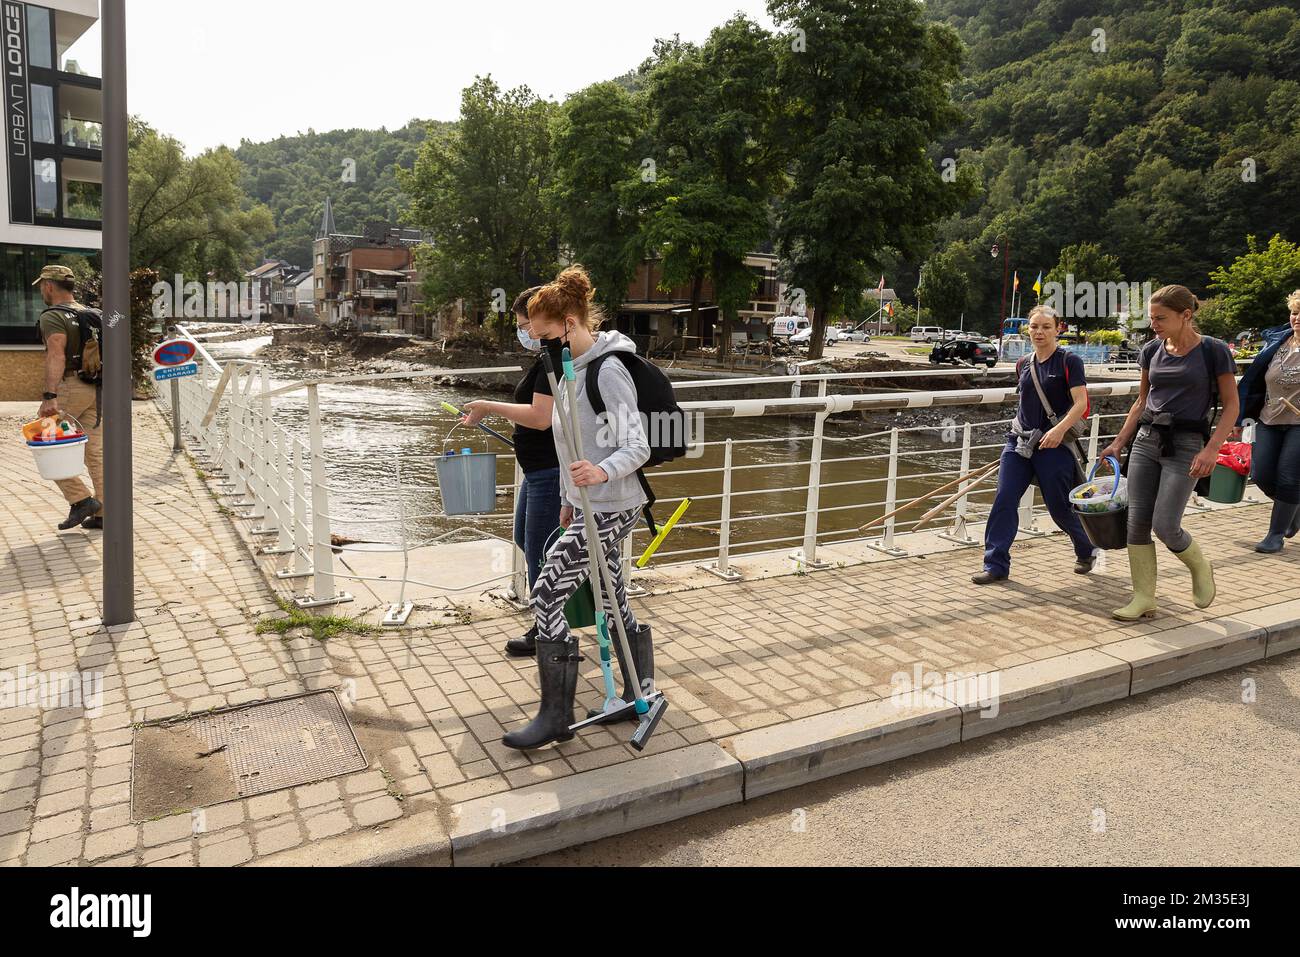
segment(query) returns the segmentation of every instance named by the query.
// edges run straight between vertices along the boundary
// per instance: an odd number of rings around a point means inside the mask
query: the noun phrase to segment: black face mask
[[[564,337],[560,338],[542,338],[543,351],[550,357],[552,367],[557,379],[563,376],[563,351],[569,344],[568,328],[566,324]]]

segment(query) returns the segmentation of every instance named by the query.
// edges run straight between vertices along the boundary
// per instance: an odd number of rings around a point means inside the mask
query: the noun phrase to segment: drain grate
[[[278,700],[253,703],[178,722],[140,727],[136,732],[132,797],[134,817],[139,820],[158,814],[271,792],[365,769],[368,763],[334,692],[320,691]]]

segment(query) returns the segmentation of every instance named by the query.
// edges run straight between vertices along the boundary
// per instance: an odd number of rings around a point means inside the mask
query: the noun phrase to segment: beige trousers
[[[62,381],[59,388],[59,404],[62,411],[75,417],[89,437],[85,449],[86,468],[94,488],[93,494],[80,477],[62,480],[56,483],[69,504],[74,504],[92,496],[102,503],[104,499],[102,422],[96,425],[99,415],[95,387],[82,381],[74,374],[68,374]],[[97,514],[102,517],[102,508]]]

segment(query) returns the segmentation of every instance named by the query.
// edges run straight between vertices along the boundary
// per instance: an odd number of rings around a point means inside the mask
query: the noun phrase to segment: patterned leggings
[[[586,531],[582,510],[576,510],[572,521],[551,551],[533,587],[531,595],[536,617],[539,641],[560,641],[568,638],[569,630],[563,611],[566,602],[589,576],[589,563]],[[629,634],[638,625],[628,603],[622,575],[620,544],[634,527],[639,513],[635,510],[615,513],[594,513],[598,535],[614,587],[613,599],[617,606],[617,612],[602,584],[601,590],[604,608],[607,615],[619,614]]]

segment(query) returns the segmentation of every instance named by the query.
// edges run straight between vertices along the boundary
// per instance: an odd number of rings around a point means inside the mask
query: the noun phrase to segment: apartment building
[[[0,151],[0,178],[4,207],[0,217],[0,400],[40,400],[42,385],[42,347],[36,324],[44,304],[31,283],[46,264],[83,261],[100,270],[102,203],[102,134],[101,47],[97,0],[56,0],[39,4],[0,2],[0,25],[6,57],[5,108],[5,146]]]
[[[360,330],[389,330],[398,328],[398,285],[408,279],[407,272],[412,268],[414,250],[422,241],[421,231],[382,224],[369,224],[360,235],[334,232],[332,206],[327,200],[321,228],[313,245],[314,309],[317,321],[331,325],[344,322]]]

